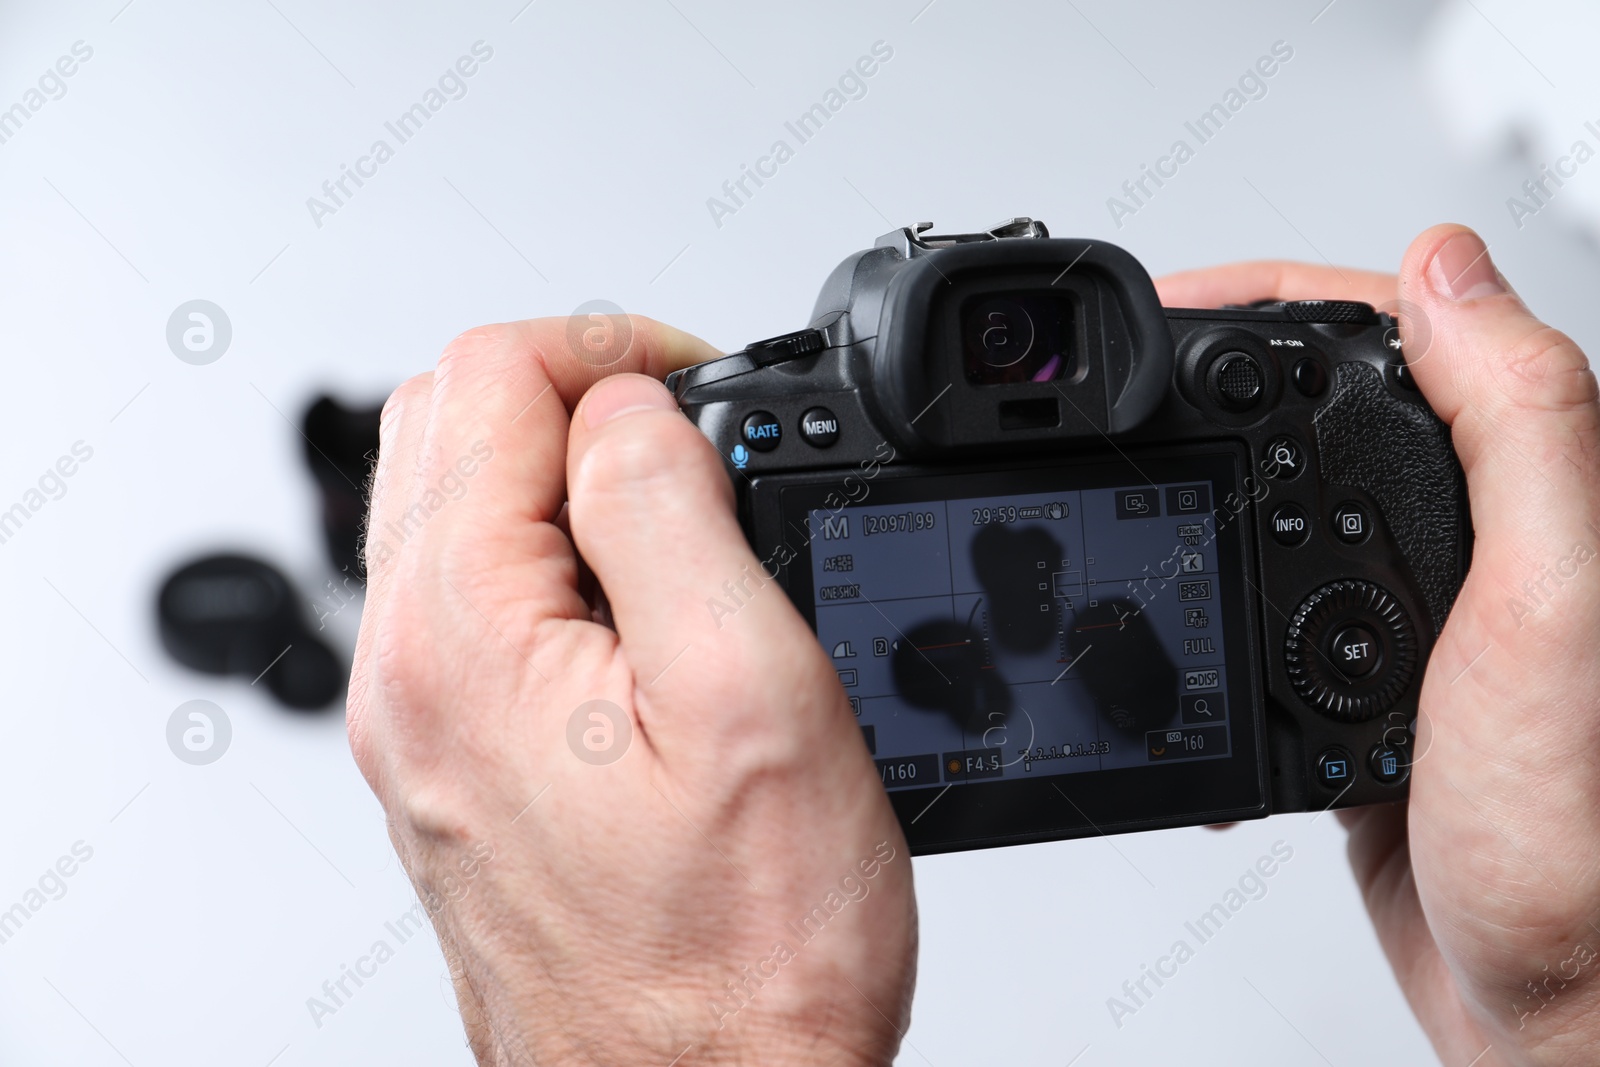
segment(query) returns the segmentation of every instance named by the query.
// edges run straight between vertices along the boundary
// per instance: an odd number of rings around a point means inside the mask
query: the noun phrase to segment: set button
[[[1380,660],[1378,640],[1372,631],[1362,626],[1352,625],[1339,630],[1334,636],[1329,647],[1330,656],[1337,669],[1348,679],[1354,680],[1366,677],[1376,670]]]
[[[1393,594],[1372,582],[1346,578],[1321,587],[1304,600],[1291,619],[1285,635],[1285,669],[1296,692],[1313,709],[1334,720],[1353,723],[1371,720],[1392,706],[1409,689],[1418,661],[1418,641],[1408,613]]]

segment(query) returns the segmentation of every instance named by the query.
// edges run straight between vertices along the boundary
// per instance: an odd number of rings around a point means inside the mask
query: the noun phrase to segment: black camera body
[[[1126,251],[1101,242],[1050,239],[1042,223],[1019,218],[985,233],[927,237],[928,223],[894,232],[845,260],[823,285],[811,326],[669,377],[678,404],[723,454],[737,489],[741,521],[768,580],[781,584],[832,657],[914,853],[925,853],[1216,822],[1402,800],[1417,752],[1417,699],[1425,663],[1466,572],[1471,538],[1464,482],[1448,433],[1410,381],[1395,320],[1360,302],[1309,301],[1217,310],[1162,309],[1148,274]],[[721,593],[707,602],[719,625],[739,625]]]

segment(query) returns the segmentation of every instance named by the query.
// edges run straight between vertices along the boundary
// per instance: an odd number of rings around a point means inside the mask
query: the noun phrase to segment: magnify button
[[[1288,437],[1278,437],[1270,441],[1266,447],[1262,463],[1263,472],[1273,479],[1288,480],[1299,476],[1305,464],[1305,454],[1298,442]]]
[[[1181,720],[1183,725],[1191,725],[1220,722],[1225,719],[1225,697],[1220,691],[1200,694],[1186,694],[1181,697]]]

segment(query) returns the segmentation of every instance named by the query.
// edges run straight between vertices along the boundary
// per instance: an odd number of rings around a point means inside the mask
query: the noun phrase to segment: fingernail
[[[1477,234],[1467,231],[1458,233],[1448,239],[1435,254],[1427,272],[1430,283],[1434,289],[1458,301],[1466,301],[1503,293],[1507,290],[1488,254],[1486,245]]]
[[[660,382],[636,375],[625,375],[603,381],[592,388],[584,404],[585,424],[592,429],[618,417],[642,410],[676,410],[677,406],[672,396]]]

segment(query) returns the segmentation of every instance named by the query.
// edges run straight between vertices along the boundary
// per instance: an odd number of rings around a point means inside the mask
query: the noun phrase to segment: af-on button
[[[1307,357],[1299,360],[1293,368],[1292,377],[1297,388],[1304,396],[1313,397],[1321,394],[1327,386],[1328,376],[1321,364],[1314,359]]]

